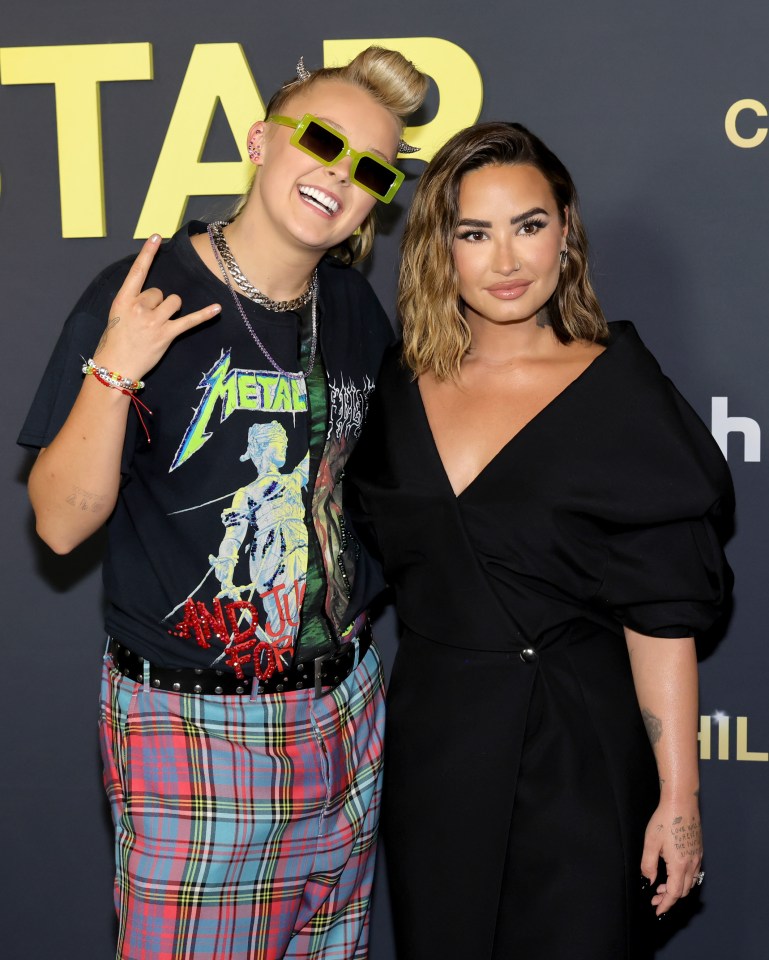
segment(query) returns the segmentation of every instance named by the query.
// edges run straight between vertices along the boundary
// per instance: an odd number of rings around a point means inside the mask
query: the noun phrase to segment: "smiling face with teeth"
[[[259,218],[264,239],[282,243],[298,244],[321,255],[345,240],[360,226],[377,201],[349,179],[351,160],[349,156],[328,168],[289,143],[292,129],[260,121],[252,127],[248,139],[260,147],[260,156],[255,161],[259,169],[248,205]],[[297,117],[310,112],[341,132],[355,150],[374,152],[392,164],[401,132],[399,121],[363,89],[342,81],[331,80],[318,83],[304,93],[300,90],[280,108],[285,115]]]
[[[340,207],[339,201],[325,191],[315,187],[300,185],[298,189],[300,194],[310,202],[317,205],[320,210],[330,216],[332,216],[337,213]]]

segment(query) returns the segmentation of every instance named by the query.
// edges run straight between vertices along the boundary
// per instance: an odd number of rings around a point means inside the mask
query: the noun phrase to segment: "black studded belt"
[[[259,695],[279,694],[296,690],[314,689],[316,698],[331,691],[349,676],[355,664],[355,642],[349,642],[337,649],[313,659],[302,659],[301,654],[292,665],[282,672],[276,671],[267,679],[259,682]],[[149,663],[149,684],[156,689],[189,694],[238,695],[251,694],[254,677],[238,678],[232,673],[210,668],[177,668],[161,667]],[[138,682],[143,682],[145,660],[112,637],[108,646],[108,653],[116,670],[123,675]],[[371,629],[367,624],[358,636],[359,661],[363,659],[372,641]]]

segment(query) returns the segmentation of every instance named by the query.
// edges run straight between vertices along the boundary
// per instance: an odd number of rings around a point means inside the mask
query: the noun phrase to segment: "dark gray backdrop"
[[[766,596],[766,469],[759,431],[769,428],[769,334],[765,291],[769,262],[769,142],[738,146],[767,127],[769,8],[752,0],[623,3],[607,0],[446,5],[438,0],[356,8],[355,4],[227,0],[208,5],[170,0],[161,3],[34,0],[3,11],[3,48],[61,44],[150,43],[155,79],[101,85],[101,108],[107,236],[62,238],[54,87],[6,83],[7,50],[0,51],[0,236],[3,322],[2,425],[5,503],[2,572],[5,630],[2,707],[2,954],[10,960],[58,957],[95,960],[111,956],[111,835],[101,790],[95,722],[101,640],[98,543],[90,543],[63,559],[36,543],[23,483],[30,460],[13,442],[67,310],[98,268],[137,247],[134,231],[194,45],[206,43],[241,43],[263,98],[290,75],[300,53],[311,67],[322,64],[324,39],[441,37],[464,49],[483,76],[482,119],[519,119],[541,135],[569,166],[579,187],[593,248],[596,283],[609,319],[632,319],[665,368],[709,425],[713,397],[721,397],[715,433],[732,429],[728,449],[739,501],[738,529],[728,552],[737,577],[735,611],[724,641],[703,646],[701,709],[707,880],[698,899],[680,907],[661,925],[662,958],[761,960],[769,951],[767,910],[769,725],[763,607]],[[410,180],[383,227],[375,258],[365,269],[386,307],[392,307],[402,215],[422,164],[409,161]],[[381,881],[376,892],[372,958],[393,960],[386,890]],[[237,160],[231,132],[221,111],[214,120],[204,160]],[[389,663],[396,640],[393,612],[386,610],[376,631]],[[448,93],[434,89],[422,120],[454,107]],[[191,200],[188,215],[216,214],[223,201],[206,197]],[[737,115],[730,140],[724,126],[729,108],[740,100],[756,101]]]

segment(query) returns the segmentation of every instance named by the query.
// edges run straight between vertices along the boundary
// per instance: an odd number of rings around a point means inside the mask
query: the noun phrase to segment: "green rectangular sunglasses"
[[[390,203],[404,180],[404,173],[375,155],[367,151],[359,152],[350,147],[346,137],[320,119],[310,114],[306,114],[300,119],[277,115],[269,116],[266,121],[295,128],[289,142],[325,166],[332,166],[348,155],[352,158],[350,181],[383,203]]]

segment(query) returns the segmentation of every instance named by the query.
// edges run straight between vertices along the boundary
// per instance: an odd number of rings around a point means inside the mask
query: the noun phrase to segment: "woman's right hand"
[[[145,242],[129,271],[124,282],[111,306],[107,325],[94,354],[96,363],[133,380],[141,380],[158,362],[176,337],[215,316],[222,310],[220,304],[214,304],[185,316],[171,319],[181,309],[182,299],[176,294],[165,295],[157,288],[143,288],[161,240],[156,233]]]

